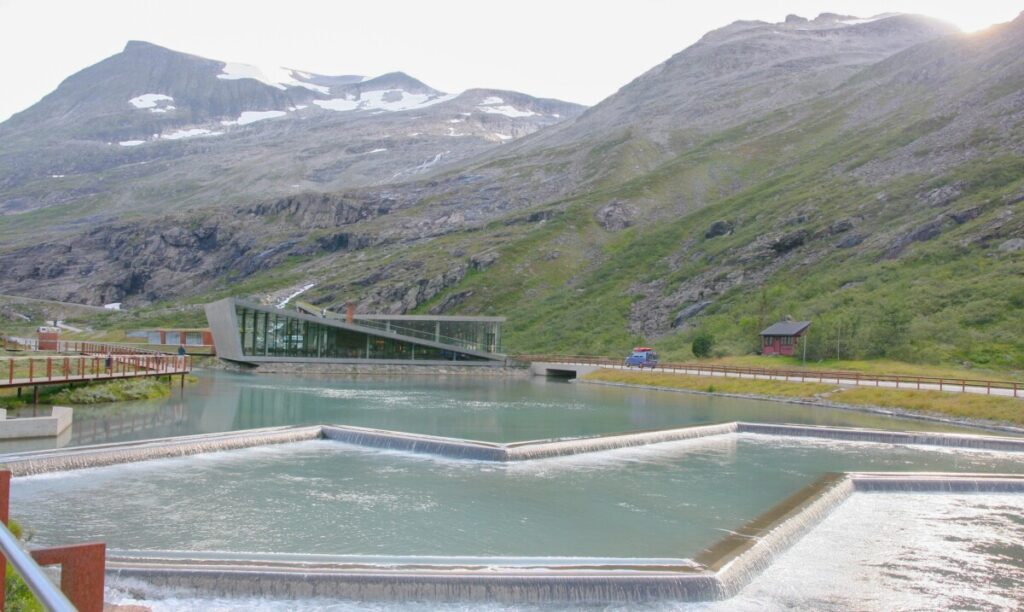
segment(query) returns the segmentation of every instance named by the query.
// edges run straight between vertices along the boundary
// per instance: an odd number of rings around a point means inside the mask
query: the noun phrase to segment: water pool
[[[465,461],[363,448],[321,440],[19,478],[12,492],[12,514],[35,530],[40,544],[101,539],[111,548],[397,556],[420,555],[450,556],[688,558],[827,472],[929,470],[956,472],[1024,472],[1024,455],[740,434],[514,464]]]
[[[297,424],[343,424],[499,442],[567,436],[592,435],[739,420],[744,421],[811,424],[928,431],[969,431],[961,427],[932,422],[777,402],[581,384],[542,379],[437,378],[421,377],[400,379],[375,377],[317,378],[277,375],[251,375],[211,371],[197,372],[198,382],[167,399],[76,408],[72,432],[67,444],[73,446]],[[53,447],[53,441],[0,443],[0,453]]]

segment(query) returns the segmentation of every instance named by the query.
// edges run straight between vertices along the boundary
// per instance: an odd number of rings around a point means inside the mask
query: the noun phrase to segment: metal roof
[[[760,333],[761,336],[796,336],[801,334],[811,325],[811,321],[783,321],[771,325]]]

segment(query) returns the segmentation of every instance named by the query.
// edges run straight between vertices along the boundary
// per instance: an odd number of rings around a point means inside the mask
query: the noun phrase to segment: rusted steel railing
[[[192,368],[192,357],[161,354],[117,354],[109,353],[105,355],[50,356],[32,357],[9,357],[0,377],[0,386],[15,386],[20,385],[153,376],[188,374]]]
[[[58,342],[57,348],[58,352],[63,352],[89,354],[142,355],[165,355],[160,351],[141,347],[136,345],[123,343],[98,342],[88,341],[68,341],[62,340]]]
[[[0,574],[4,573],[8,560],[13,565],[37,600],[47,610],[59,612],[101,612],[104,606],[104,594],[105,544],[97,542],[26,551],[8,528],[11,472],[3,469],[0,473]],[[60,589],[53,583],[40,566],[55,564],[61,565]],[[4,609],[6,601],[5,583],[0,582],[0,610]]]
[[[986,395],[995,391],[1006,391],[1014,397],[1024,397],[1024,383],[1015,381],[904,375],[875,374],[852,371],[826,370],[778,369],[738,366],[733,366],[682,362],[678,363],[660,363],[655,367],[641,368],[651,371],[716,375],[759,378],[805,382],[813,382],[879,386],[884,385],[902,389],[907,388],[919,389],[938,386],[938,390],[968,391],[985,390]],[[553,355],[520,355],[514,357],[517,361],[534,362],[546,362],[577,365],[595,365],[614,368],[624,368],[624,361],[600,357]]]

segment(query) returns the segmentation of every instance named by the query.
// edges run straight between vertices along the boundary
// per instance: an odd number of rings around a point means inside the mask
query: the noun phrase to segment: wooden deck
[[[109,355],[102,355],[23,357],[12,357],[0,362],[5,368],[0,375],[0,389],[47,385],[162,376],[184,375],[191,372],[192,366],[191,356],[181,356],[148,354],[144,355]]]

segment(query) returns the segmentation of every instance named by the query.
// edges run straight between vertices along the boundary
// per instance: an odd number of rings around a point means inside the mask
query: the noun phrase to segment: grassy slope
[[[981,419],[1024,425],[1024,401],[1019,399],[972,394],[876,388],[860,388],[838,389],[833,385],[825,384],[690,376],[619,370],[600,370],[586,376],[585,380],[643,385],[672,389],[686,389],[706,392],[729,393],[821,400],[852,405],[891,408],[960,418]]]
[[[1020,369],[1024,363],[1024,256],[998,253],[991,246],[963,245],[999,213],[1003,197],[1024,188],[1024,159],[995,152],[984,162],[969,163],[939,177],[909,176],[872,190],[834,170],[906,144],[940,124],[883,127],[854,139],[834,134],[835,116],[816,124],[802,126],[799,135],[781,131],[751,142],[736,131],[685,153],[662,168],[609,190],[592,192],[568,204],[565,214],[504,252],[499,266],[485,274],[469,278],[457,290],[474,290],[467,311],[500,312],[510,317],[505,344],[511,352],[557,351],[578,354],[618,354],[635,342],[653,343],[669,358],[687,358],[692,331],[670,334],[656,340],[630,337],[624,324],[633,300],[629,288],[637,282],[666,278],[669,288],[695,275],[718,268],[754,271],[758,266],[736,261],[731,254],[756,240],[765,227],[778,227],[787,215],[810,206],[815,212],[805,226],[814,234],[853,212],[864,218],[857,230],[871,235],[932,220],[938,212],[916,205],[915,194],[955,181],[965,181],[967,189],[954,208],[982,207],[982,215],[929,241],[912,244],[900,259],[883,260],[883,245],[843,250],[812,244],[821,259],[804,265],[796,258],[770,276],[762,288],[750,285],[725,293],[706,313],[701,326],[715,334],[721,353],[742,354],[752,351],[760,325],[787,315],[816,321],[812,358],[834,358],[835,338],[839,336],[840,356],[879,357],[878,346],[889,349],[886,356],[930,363],[972,362],[996,369]],[[751,178],[748,187],[682,217],[610,234],[595,225],[593,209],[612,198],[640,194],[658,201],[672,196],[687,168],[716,162]],[[730,235],[706,241],[702,234],[713,220],[736,219],[739,227]],[[894,311],[908,320],[896,322],[901,338],[887,338],[879,312]],[[790,155],[767,160],[770,151],[793,151]],[[674,270],[667,262],[672,255],[685,256]],[[549,261],[544,254],[558,250],[563,256]],[[1024,212],[1018,202],[1014,215]]]

